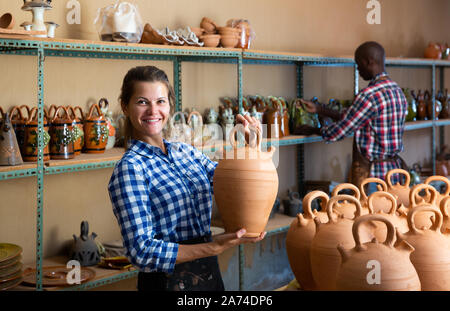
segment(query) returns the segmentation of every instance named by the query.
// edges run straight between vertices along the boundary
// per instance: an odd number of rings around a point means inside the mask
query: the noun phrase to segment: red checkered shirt
[[[327,142],[332,142],[340,140],[354,133],[357,147],[363,156],[370,161],[391,158],[400,153],[403,149],[403,143],[402,139],[404,130],[405,117],[407,112],[408,103],[400,87],[383,72],[375,77],[366,88],[362,89],[357,95],[352,105],[343,114],[340,120],[322,128],[321,132],[323,139]],[[384,179],[385,175],[389,170],[401,167],[399,161],[391,160],[373,163],[370,176]],[[397,176],[393,176],[393,183],[397,182]]]

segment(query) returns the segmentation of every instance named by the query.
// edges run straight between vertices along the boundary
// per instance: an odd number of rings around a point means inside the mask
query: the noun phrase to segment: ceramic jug
[[[282,133],[282,126],[281,128],[282,116],[280,110],[280,106],[278,102],[277,101],[273,101],[271,106],[268,107],[264,113],[263,118],[263,122],[267,127],[267,137],[268,139],[272,139],[281,138],[283,134]]]
[[[424,53],[424,57],[426,58],[435,59],[441,59],[442,55],[442,52],[440,47],[438,44],[431,42],[430,42],[426,48]]]
[[[409,183],[410,185],[410,174],[406,170],[400,169],[394,169],[387,172],[385,178],[386,184],[387,182],[388,187],[387,191],[395,196],[399,205],[401,204],[406,207],[410,206],[409,196],[410,192]],[[399,174],[405,176],[405,182],[402,186],[399,182],[392,186],[392,182],[391,177],[395,174]]]
[[[23,160],[27,162],[36,162],[38,159],[38,107],[33,107],[30,112],[30,116],[26,122],[25,127],[25,140],[24,147]],[[43,120],[44,121],[43,130],[43,161],[47,161],[50,160],[49,141],[50,143],[49,126],[48,119],[45,114]]]
[[[393,195],[388,192],[384,191],[379,191],[371,194],[368,199],[367,206],[368,204],[369,213],[373,215],[381,215],[389,220],[395,227],[400,233],[404,233],[408,231],[407,217],[405,215],[401,215],[397,214],[397,200]],[[375,223],[376,227],[374,234],[378,241],[385,241],[387,233],[386,226],[377,222]],[[383,199],[390,203],[390,208],[387,213],[381,209],[376,210],[376,205],[379,200]]]
[[[417,120],[427,120],[427,104],[424,98],[424,94],[419,89],[416,101],[417,103],[417,116],[416,114]]]
[[[91,266],[95,265],[99,263],[101,259],[99,250],[95,239],[97,236],[97,234],[93,232],[89,237],[89,225],[87,221],[83,221],[81,224],[80,235],[78,238],[75,234],[73,236],[74,242],[71,254],[71,259],[79,261],[81,266]]]
[[[187,113],[186,112],[178,111],[173,114],[170,118],[168,123],[168,127],[166,135],[166,139],[171,142],[178,142],[190,144],[191,138],[192,137],[191,128],[187,125],[186,121],[186,117]],[[179,118],[179,120],[176,119]]]
[[[70,111],[70,116],[73,121],[72,124],[73,130],[74,150],[74,154],[77,155],[81,154],[84,144],[84,133],[83,129],[84,125],[84,115],[81,107],[77,106],[75,107],[69,106],[68,108],[67,106],[69,113]],[[78,117],[76,113],[77,111],[79,112],[79,116]]]
[[[406,214],[407,216],[411,211],[411,209],[420,204],[426,203],[438,209],[439,209],[439,205],[437,204],[439,193],[433,186],[426,184],[420,184],[415,186],[411,189],[410,196],[410,200],[411,204]],[[415,223],[418,228],[428,228],[432,225],[434,214],[431,212],[421,212],[416,216]],[[422,197],[418,194],[425,190],[426,195]],[[405,214],[404,209],[400,208],[398,209],[401,214]]]
[[[107,143],[105,147],[105,151],[113,148],[115,144],[116,136],[115,138],[116,133],[115,124],[112,111],[110,110],[109,109],[109,103],[107,99],[106,98],[102,98],[99,102],[99,106],[102,113],[105,118],[108,129],[108,138]]]
[[[361,199],[361,203],[364,209],[368,207],[368,197],[366,193],[365,186],[366,185],[372,183],[377,183],[377,187],[378,191],[388,191],[388,187],[385,181],[379,178],[370,177],[363,180],[360,185]],[[374,203],[373,208],[374,208],[374,212],[378,212],[380,210],[385,211],[383,212],[388,213],[390,211],[391,207],[391,202],[387,199],[385,197],[381,196],[382,197],[377,197],[377,199]]]
[[[23,106],[16,106],[12,107],[9,114],[10,118],[21,154],[25,153],[24,152],[25,138],[25,125],[27,120],[29,116],[28,109],[25,105],[21,105]],[[25,116],[25,112],[26,110],[26,114]]]
[[[0,107],[0,112],[2,116],[2,119],[0,119],[0,166],[9,166],[22,165],[23,162],[18,143],[16,137],[15,132],[12,125],[9,113],[3,113]]]
[[[424,183],[429,185],[430,184],[433,182],[443,182],[445,185],[445,192],[443,193],[437,193],[437,197],[435,205],[438,206],[440,206],[442,200],[450,195],[450,181],[447,177],[435,175],[436,176],[431,176],[427,178],[424,182]]]
[[[288,106],[286,101],[284,98],[280,97],[279,100],[280,104],[280,108],[282,112],[281,114],[281,118],[282,122],[281,123],[281,128],[282,136],[288,136],[290,135],[289,126],[289,117]]]
[[[214,194],[218,209],[223,221],[226,232],[235,232],[241,228],[245,228],[247,232],[244,236],[251,237],[257,237],[263,232],[267,223],[269,215],[278,192],[278,174],[273,162],[272,157],[275,151],[275,147],[271,146],[267,152],[261,151],[260,147],[261,139],[261,133],[260,129],[250,127],[251,131],[251,137],[256,134],[257,138],[256,146],[248,145],[242,147],[238,147],[236,142],[235,135],[237,131],[243,132],[244,128],[242,124],[238,124],[232,130],[230,134],[230,142],[233,149],[230,151],[223,150],[224,154],[224,158],[219,160],[213,179],[213,186]]]
[[[433,101],[430,94],[428,90],[426,90],[424,95],[424,99],[426,103],[427,107],[427,116],[428,120],[433,120],[433,105]],[[435,117],[434,119],[437,120],[439,119],[439,115],[441,111],[442,107],[442,106],[439,100],[437,100],[436,98],[434,107],[435,113]]]
[[[73,120],[70,118],[68,110],[64,106],[59,106],[56,111],[54,116],[50,123],[50,157],[52,159],[71,159],[75,157],[72,130],[73,128],[72,124]],[[60,116],[60,112],[64,113]]]
[[[407,100],[408,104],[408,109],[407,114],[405,118],[405,121],[408,122],[416,121],[417,109],[417,105],[415,95],[414,97],[412,91],[410,91],[407,87],[406,89],[402,89],[405,96]]]
[[[355,247],[351,249],[347,249],[342,245],[337,246],[341,256],[341,265],[337,277],[336,286],[336,290],[362,291],[421,291],[421,283],[417,272],[409,258],[414,249],[409,243],[403,240],[399,242],[394,246],[395,236],[395,225],[387,218],[382,215],[373,215],[369,214],[357,218],[353,224],[352,231]],[[359,230],[362,224],[369,222],[381,222],[386,228],[387,236],[384,242],[375,239],[370,242],[363,243],[360,238]],[[371,262],[376,262],[379,266],[379,280],[371,280],[369,275]]]
[[[447,234],[447,235],[450,234],[450,197],[447,197],[442,200],[441,199],[440,208],[441,212],[443,215],[443,224],[441,230],[441,232]]]
[[[346,195],[338,195],[330,198],[327,205],[327,212],[329,220],[326,224],[321,223],[317,216],[314,220],[316,224],[316,232],[311,244],[310,257],[312,274],[318,290],[336,290],[336,279],[341,263],[341,257],[337,248],[340,243],[346,248],[353,248],[355,244],[352,234],[353,219],[346,218],[342,215],[338,216],[333,213],[334,207],[338,201],[346,200],[354,204],[356,209],[355,218],[361,216],[361,206],[359,201],[354,196]],[[362,237],[363,242],[371,241],[372,237]]]
[[[345,201],[341,202],[336,202],[336,203],[333,210],[339,213],[339,214],[343,214],[346,218],[353,218],[356,210],[355,211],[355,206],[353,203]],[[331,194],[332,197],[339,195],[340,192],[344,190],[350,190],[353,192],[353,196],[359,201],[361,200],[361,195],[359,189],[354,185],[350,183],[341,183],[334,188]],[[368,213],[368,210],[363,208],[361,211],[362,216],[363,215]]]
[[[439,114],[439,118],[442,119],[446,119],[450,117],[450,109],[448,95],[448,89],[445,89],[445,93],[444,94],[441,90],[439,100],[441,102],[442,106],[441,113]]]
[[[89,112],[85,119],[83,128],[85,140],[84,147],[84,152],[89,153],[104,153],[107,142],[108,141],[109,131],[105,117],[102,113],[98,104],[93,104],[90,108]],[[93,115],[95,110],[97,112],[97,116]]]
[[[286,249],[289,262],[296,279],[304,290],[315,290],[316,286],[311,271],[310,250],[312,239],[314,238],[316,227],[314,219],[317,216],[312,213],[311,205],[314,199],[321,198],[325,205],[329,200],[329,196],[323,191],[316,190],[308,193],[303,199],[303,213],[299,213],[290,225],[286,238]]]
[[[414,207],[408,215],[408,221],[409,231],[404,234],[397,232],[397,238],[404,240],[413,246],[415,250],[411,254],[410,258],[419,276],[422,291],[450,291],[450,238],[441,232],[441,228],[443,223],[443,217],[441,212],[435,207],[429,204],[421,204]],[[415,216],[424,212],[432,212],[436,215],[433,225],[428,229],[419,229],[415,221]]]

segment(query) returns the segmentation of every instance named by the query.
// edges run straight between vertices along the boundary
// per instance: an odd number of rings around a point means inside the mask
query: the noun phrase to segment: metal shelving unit
[[[38,95],[38,124],[39,128],[38,161],[34,165],[4,170],[0,170],[0,180],[37,176],[37,215],[36,250],[37,290],[43,290],[42,281],[43,243],[43,195],[44,175],[50,175],[114,167],[118,159],[104,159],[100,156],[96,161],[80,163],[71,163],[51,166],[43,162],[44,73],[45,57],[85,58],[125,60],[158,60],[171,61],[173,65],[174,87],[176,98],[176,111],[182,110],[182,82],[181,75],[183,62],[227,63],[236,65],[238,90],[239,108],[242,112],[243,88],[243,81],[242,70],[244,65],[296,65],[296,85],[298,98],[303,96],[304,66],[354,67],[354,93],[358,93],[358,73],[353,59],[349,57],[328,57],[323,55],[215,48],[202,48],[116,43],[59,39],[37,39],[25,40],[21,38],[9,37],[11,38],[0,38],[0,54],[36,56],[38,65],[37,79]],[[266,146],[273,145],[278,146],[297,145],[297,151],[299,192],[304,194],[304,144],[310,143],[321,142],[323,138],[316,136],[290,136],[276,141],[271,140],[262,142]],[[450,67],[450,61],[440,61],[416,59],[388,59],[386,63],[390,66],[415,67],[432,67],[432,80],[433,102],[436,89],[435,83],[436,68],[440,68],[441,82],[441,90],[443,86],[443,71],[445,67]],[[136,271],[120,273],[110,277],[67,288],[80,290],[93,288],[136,276]],[[435,172],[435,135],[436,129],[450,124],[450,120],[415,122],[406,125],[406,130],[433,128],[433,172]],[[243,245],[239,245],[239,289],[244,291],[244,256]],[[268,231],[269,235],[286,232],[290,226],[285,226]],[[215,149],[203,148],[203,152]]]

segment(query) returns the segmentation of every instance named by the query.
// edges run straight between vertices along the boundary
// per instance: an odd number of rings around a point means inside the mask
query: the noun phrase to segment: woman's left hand
[[[241,124],[244,126],[245,132],[245,138],[248,144],[250,144],[249,138],[250,136],[250,127],[254,128],[261,132],[261,130],[262,130],[260,121],[254,117],[253,117],[248,114],[244,116],[240,115],[242,114],[237,114],[236,117],[236,122],[237,124]]]

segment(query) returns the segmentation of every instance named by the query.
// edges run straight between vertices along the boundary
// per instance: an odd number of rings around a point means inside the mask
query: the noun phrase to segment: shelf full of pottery
[[[55,36],[56,28],[60,26],[54,22],[45,20],[45,11],[52,10],[51,0],[24,0],[24,5],[20,8],[24,11],[31,12],[32,15],[31,22],[27,21],[22,22],[19,26],[25,28],[22,30],[18,29],[14,29],[15,23],[15,19],[11,13],[5,13],[0,18],[0,34],[3,35],[30,36],[44,38],[54,38]]]
[[[43,161],[73,159],[82,153],[102,154],[107,149],[111,149],[115,144],[115,121],[112,116],[107,99],[103,98],[97,103],[91,105],[88,111],[84,111],[80,106],[56,106],[44,107],[44,121],[43,132],[44,144]],[[0,106],[0,114],[1,134],[6,138],[0,143],[3,147],[0,156],[0,165],[20,165],[24,162],[37,162],[38,152],[38,108],[23,105],[11,107],[6,113]]]
[[[290,226],[286,239],[286,248],[291,268],[302,290],[315,290],[414,291],[450,291],[450,181],[445,176],[429,176],[424,183],[409,187],[410,181],[409,172],[399,169],[388,171],[384,179],[374,178],[366,178],[359,187],[346,183],[336,186],[331,195],[319,190],[309,192],[303,199],[303,213],[299,213]],[[370,183],[378,183],[378,190],[367,197],[364,187]],[[392,177],[398,173],[404,182],[392,184]],[[434,187],[440,183],[444,183],[446,189],[442,194]],[[320,199],[320,211],[311,209],[312,203]],[[354,195],[339,194],[345,190]]]

